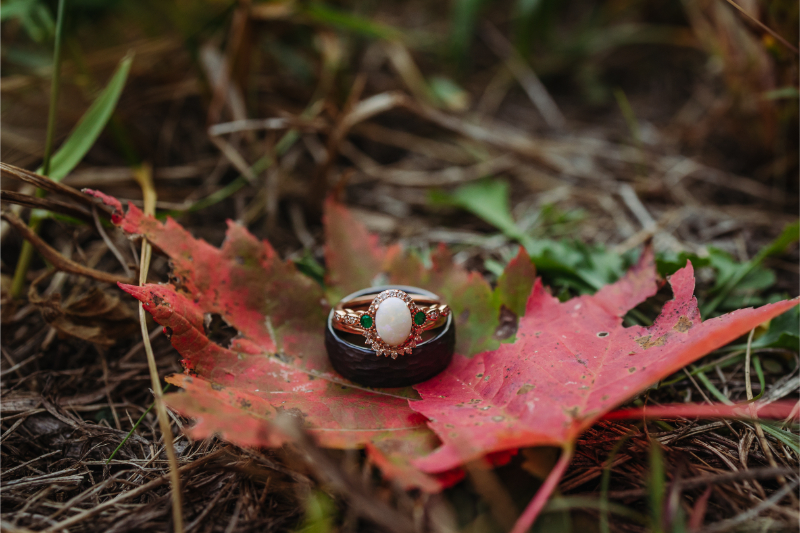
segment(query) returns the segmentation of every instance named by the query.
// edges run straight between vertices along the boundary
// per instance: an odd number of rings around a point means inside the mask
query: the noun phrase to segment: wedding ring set
[[[420,288],[404,286],[383,286],[364,289],[347,296],[330,311],[325,334],[325,346],[333,368],[345,378],[362,385],[374,387],[401,387],[427,380],[444,370],[452,358],[455,345],[455,324],[450,307],[435,294]]]

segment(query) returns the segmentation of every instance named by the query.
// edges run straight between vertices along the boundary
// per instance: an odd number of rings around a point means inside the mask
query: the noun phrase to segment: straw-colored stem
[[[144,347],[147,357],[158,421],[163,438],[170,469],[171,494],[173,507],[173,531],[183,533],[182,502],[177,460],[173,444],[173,437],[169,419],[163,399],[163,393],[156,363],[149,336],[143,304],[140,302],[138,307]],[[134,175],[143,192],[144,200],[144,214],[149,215],[155,215],[156,194],[152,181],[151,168],[145,164],[135,169]],[[152,247],[147,240],[143,239],[141,252],[139,286],[146,284],[152,251]]]

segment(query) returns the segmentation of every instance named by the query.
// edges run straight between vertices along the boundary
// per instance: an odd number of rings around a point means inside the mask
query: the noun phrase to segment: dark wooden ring
[[[325,344],[328,355],[334,369],[344,377],[362,385],[372,387],[402,387],[428,380],[446,368],[452,359],[455,343],[455,325],[451,312],[448,316],[446,323],[438,330],[432,330],[434,336],[417,345],[410,354],[402,355],[396,359],[377,355],[371,348],[350,342],[347,338],[358,340],[359,336],[342,333],[334,329],[332,321],[334,312],[332,309],[327,321],[325,335]],[[389,285],[363,289],[345,297],[346,300],[369,294],[377,294],[388,289],[399,289],[411,295],[437,296],[429,291],[415,287],[396,285]]]

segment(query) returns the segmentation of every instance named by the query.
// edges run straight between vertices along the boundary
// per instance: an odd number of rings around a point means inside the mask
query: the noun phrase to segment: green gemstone
[[[360,322],[363,328],[368,329],[372,327],[373,321],[370,315],[365,314],[360,317]]]
[[[418,325],[423,325],[426,320],[426,315],[424,312],[420,311],[414,315],[414,322]]]

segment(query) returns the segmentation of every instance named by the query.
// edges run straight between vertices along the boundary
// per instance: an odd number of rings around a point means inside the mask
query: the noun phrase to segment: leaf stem
[[[526,533],[529,529],[547,502],[550,496],[554,491],[571,461],[574,451],[574,444],[570,442],[565,444],[558,461],[536,494],[521,515],[515,524],[510,533]]]

